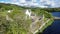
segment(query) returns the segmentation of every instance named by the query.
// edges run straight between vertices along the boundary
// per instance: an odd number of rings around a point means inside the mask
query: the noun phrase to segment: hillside
[[[47,20],[50,19],[50,21],[48,23],[52,22],[54,20],[52,19],[54,17],[49,13],[47,11],[38,8],[28,8],[28,7],[22,7],[22,6],[12,5],[12,4],[4,4],[4,3],[0,3],[0,34],[33,34],[35,31],[36,30],[40,28],[40,27],[43,23],[45,23]],[[30,20],[28,16],[27,19],[25,18],[26,17],[25,11],[26,12],[26,9],[28,9],[29,10],[30,9],[33,15],[35,15],[36,14],[36,16],[31,16]],[[46,28],[48,25],[41,30],[42,31],[44,30],[44,28]],[[30,27],[31,24],[33,27]],[[33,25],[34,22],[35,26]],[[11,11],[11,12],[8,12],[8,11]],[[41,17],[41,20],[40,20],[40,17]],[[33,20],[35,21],[33,22]],[[44,18],[43,15],[44,15]],[[42,21],[41,21],[42,20]],[[50,24],[49,24],[50,25]],[[34,28],[33,28],[34,27]]]

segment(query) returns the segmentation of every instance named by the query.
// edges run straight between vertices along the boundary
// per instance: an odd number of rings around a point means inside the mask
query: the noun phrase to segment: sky
[[[15,4],[23,6],[32,6],[45,8],[50,7],[60,7],[60,0],[0,0],[0,3],[8,3]]]

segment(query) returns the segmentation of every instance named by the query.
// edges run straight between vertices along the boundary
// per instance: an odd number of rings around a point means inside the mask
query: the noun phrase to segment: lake
[[[43,32],[43,34],[60,34],[60,20],[54,20],[54,22],[50,25],[52,26],[48,26]],[[52,15],[58,17],[60,17],[60,12],[52,12]]]

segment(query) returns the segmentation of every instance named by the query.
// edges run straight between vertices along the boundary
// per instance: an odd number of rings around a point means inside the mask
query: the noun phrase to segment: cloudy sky
[[[60,7],[60,0],[0,0],[0,3],[8,3],[20,5],[25,6],[30,6],[43,7]]]

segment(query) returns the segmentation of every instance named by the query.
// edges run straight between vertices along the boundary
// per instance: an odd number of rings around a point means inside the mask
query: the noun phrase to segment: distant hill
[[[43,8],[35,7],[31,7],[19,6],[14,4],[10,4],[0,3],[0,9],[10,10],[11,8],[11,10],[17,8],[15,9],[20,9],[18,10],[23,9],[30,9],[35,10],[35,9],[47,11],[49,12],[60,11],[60,8]]]

